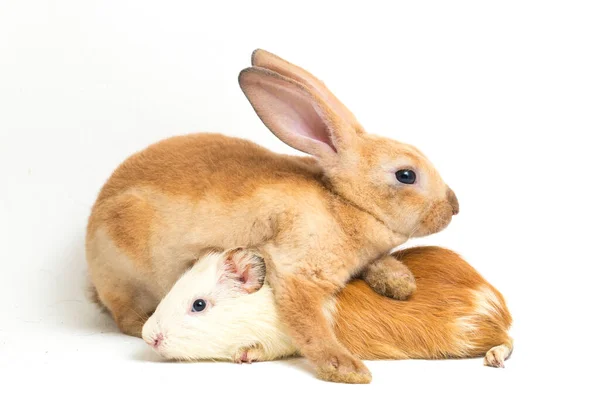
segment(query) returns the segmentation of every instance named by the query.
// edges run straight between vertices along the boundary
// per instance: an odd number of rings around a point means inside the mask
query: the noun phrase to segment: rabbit
[[[512,354],[513,340],[508,333],[513,320],[502,295],[459,255],[451,250],[435,246],[420,246],[397,251],[391,255],[405,264],[415,276],[419,289],[406,301],[397,301],[377,294],[361,280],[354,279],[324,305],[324,314],[343,345],[362,359],[431,359],[484,357],[484,365],[504,368],[504,361]],[[278,316],[272,289],[265,280],[265,262],[260,253],[247,247],[212,252],[204,256],[176,282],[143,327],[141,338],[165,359],[190,361],[199,360],[218,360],[247,363],[299,356],[298,351]]]
[[[237,77],[241,89],[260,119],[277,138],[303,154],[293,156],[275,153],[248,140],[211,132],[183,134],[161,140],[130,156],[119,165],[102,187],[89,215],[86,236],[86,253],[92,296],[109,311],[123,333],[140,337],[144,323],[181,274],[211,248],[255,247],[272,259],[275,267],[267,270],[267,278],[273,290],[277,307],[294,343],[315,369],[317,377],[333,382],[366,383],[371,382],[371,373],[360,360],[340,344],[322,311],[322,305],[352,278],[361,276],[376,292],[402,301],[417,289],[414,278],[404,264],[388,254],[410,238],[427,236],[445,229],[460,209],[457,197],[425,155],[413,146],[366,132],[351,113],[320,80],[301,68],[265,50],[257,49],[252,53],[251,66],[243,69]]]

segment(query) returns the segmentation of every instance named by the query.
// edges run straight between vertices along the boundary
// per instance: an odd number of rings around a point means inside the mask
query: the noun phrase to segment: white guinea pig
[[[245,362],[274,359],[292,354],[296,351],[278,319],[270,286],[264,283],[265,271],[264,259],[250,250],[238,248],[222,252],[212,252],[204,256],[176,282],[169,292],[162,300],[154,313],[143,326],[142,338],[160,354],[166,358],[181,360],[206,359]]]
[[[453,251],[433,246],[408,248],[391,254],[404,262],[416,278],[418,290],[406,301],[394,300],[377,294],[362,280],[350,281],[323,309],[341,343],[361,359],[435,359],[485,356],[484,365],[502,367],[512,351],[513,342],[508,333],[512,320],[502,295],[469,264]],[[249,249],[238,248],[206,254],[178,280],[143,327],[142,337],[156,351],[167,359],[182,360],[226,360],[240,362],[265,361],[299,354],[278,318],[272,288],[265,281],[265,262],[259,254]]]

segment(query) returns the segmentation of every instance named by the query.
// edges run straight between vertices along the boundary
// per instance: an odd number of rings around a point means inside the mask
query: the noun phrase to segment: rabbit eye
[[[203,311],[206,307],[206,302],[202,299],[198,299],[194,301],[192,305],[192,312],[199,312]]]
[[[416,174],[414,171],[407,169],[398,170],[395,174],[398,181],[405,184],[414,184],[416,180]]]

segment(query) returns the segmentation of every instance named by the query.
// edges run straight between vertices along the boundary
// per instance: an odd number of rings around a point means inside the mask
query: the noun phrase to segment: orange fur
[[[495,346],[506,345],[512,350],[512,340],[507,333],[513,320],[502,295],[470,265],[457,254],[449,250],[432,246],[410,248],[393,254],[413,272],[419,289],[406,301],[396,301],[374,293],[362,280],[351,281],[337,296],[337,315],[335,321],[335,332],[340,341],[354,354],[363,359],[401,359],[408,358],[435,359],[477,357],[483,356]],[[477,293],[482,290],[489,290],[498,302],[489,313],[482,313],[477,304]],[[468,330],[462,325],[463,321],[469,323]]]

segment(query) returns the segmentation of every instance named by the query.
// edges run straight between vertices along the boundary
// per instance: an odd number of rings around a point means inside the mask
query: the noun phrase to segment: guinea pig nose
[[[164,335],[161,333],[159,333],[153,338],[152,347],[157,348],[160,346],[164,339]]]
[[[458,200],[455,194],[452,190],[453,189],[448,188],[447,191],[447,199],[450,204],[452,208],[453,215],[457,215],[459,212],[459,205]]]

